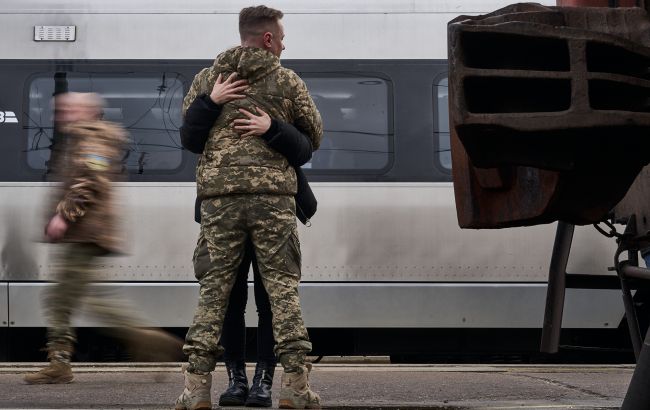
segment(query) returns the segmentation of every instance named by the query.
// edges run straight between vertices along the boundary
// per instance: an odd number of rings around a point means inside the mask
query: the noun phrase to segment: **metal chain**
[[[593,224],[594,228],[600,233],[605,236],[609,238],[614,238],[614,237],[619,239],[623,237],[623,234],[622,234],[617,231],[615,226],[609,221],[605,220],[598,223]],[[599,226],[600,223],[605,224],[608,229],[609,227],[610,232],[604,231],[606,230]]]

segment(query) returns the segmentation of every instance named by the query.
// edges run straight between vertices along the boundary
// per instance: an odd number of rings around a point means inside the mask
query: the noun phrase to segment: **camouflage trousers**
[[[141,322],[133,317],[133,311],[127,309],[128,304],[124,301],[115,297],[106,287],[93,285],[99,278],[99,272],[97,264],[97,258],[106,252],[95,244],[83,243],[65,243],[57,246],[59,252],[55,258],[55,267],[56,283],[46,291],[44,303],[48,322],[48,347],[57,346],[72,346],[76,341],[76,334],[70,323],[73,314],[82,309],[110,327],[121,328],[136,326]]]
[[[201,230],[194,256],[195,275],[199,282],[200,290],[198,306],[193,323],[188,332],[183,350],[189,357],[189,371],[193,373],[206,374],[212,371],[223,349],[218,344],[229,299],[243,256],[247,237],[253,243],[262,282],[268,294],[273,318],[273,333],[276,341],[275,352],[286,372],[301,371],[306,355],[312,348],[302,317],[298,289],[301,273],[300,267],[301,257],[297,232],[294,200],[292,196],[247,194],[223,196],[204,200],[201,206]]]

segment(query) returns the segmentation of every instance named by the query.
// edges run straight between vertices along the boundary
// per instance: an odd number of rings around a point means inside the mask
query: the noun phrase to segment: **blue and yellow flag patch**
[[[110,160],[109,158],[94,154],[89,154],[84,156],[84,161],[87,167],[92,170],[97,171],[105,171],[109,169],[110,165]]]

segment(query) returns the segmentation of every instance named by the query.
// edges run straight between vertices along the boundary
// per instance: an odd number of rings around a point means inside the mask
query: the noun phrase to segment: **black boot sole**
[[[267,400],[251,398],[249,397],[246,402],[245,405],[247,407],[271,407],[272,405],[272,401],[271,399]]]
[[[246,402],[246,399],[234,396],[221,396],[218,405],[221,406],[244,406]]]

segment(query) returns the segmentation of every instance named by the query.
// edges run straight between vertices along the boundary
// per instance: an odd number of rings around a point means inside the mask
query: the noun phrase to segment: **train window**
[[[435,121],[435,131],[437,159],[440,165],[444,168],[450,170],[452,166],[451,160],[450,141],[449,119],[448,102],[448,79],[444,78],[439,81],[435,87],[437,95],[436,99],[437,103],[437,121]]]
[[[383,169],[389,165],[392,154],[392,110],[390,94],[392,90],[389,81],[380,78],[355,76],[347,77],[307,76],[304,80],[322,116],[324,127],[323,139],[319,150],[315,152],[311,161],[303,167],[316,170],[331,171],[341,170],[370,171]]]
[[[162,73],[155,75],[140,75],[134,74],[124,75],[89,73],[67,73],[63,80],[67,85],[68,91],[81,92],[96,92],[106,100],[104,119],[118,123],[126,128],[130,139],[129,150],[126,156],[126,165],[130,172],[137,172],[174,170],[180,166],[182,161],[182,149],[178,130],[181,124],[181,109],[184,92],[182,85],[182,79],[177,73]],[[53,128],[53,112],[52,97],[55,85],[55,74],[41,75],[33,77],[29,85],[29,96],[28,100],[29,116],[27,156],[27,162],[30,167],[36,169],[45,169],[49,159]]]

